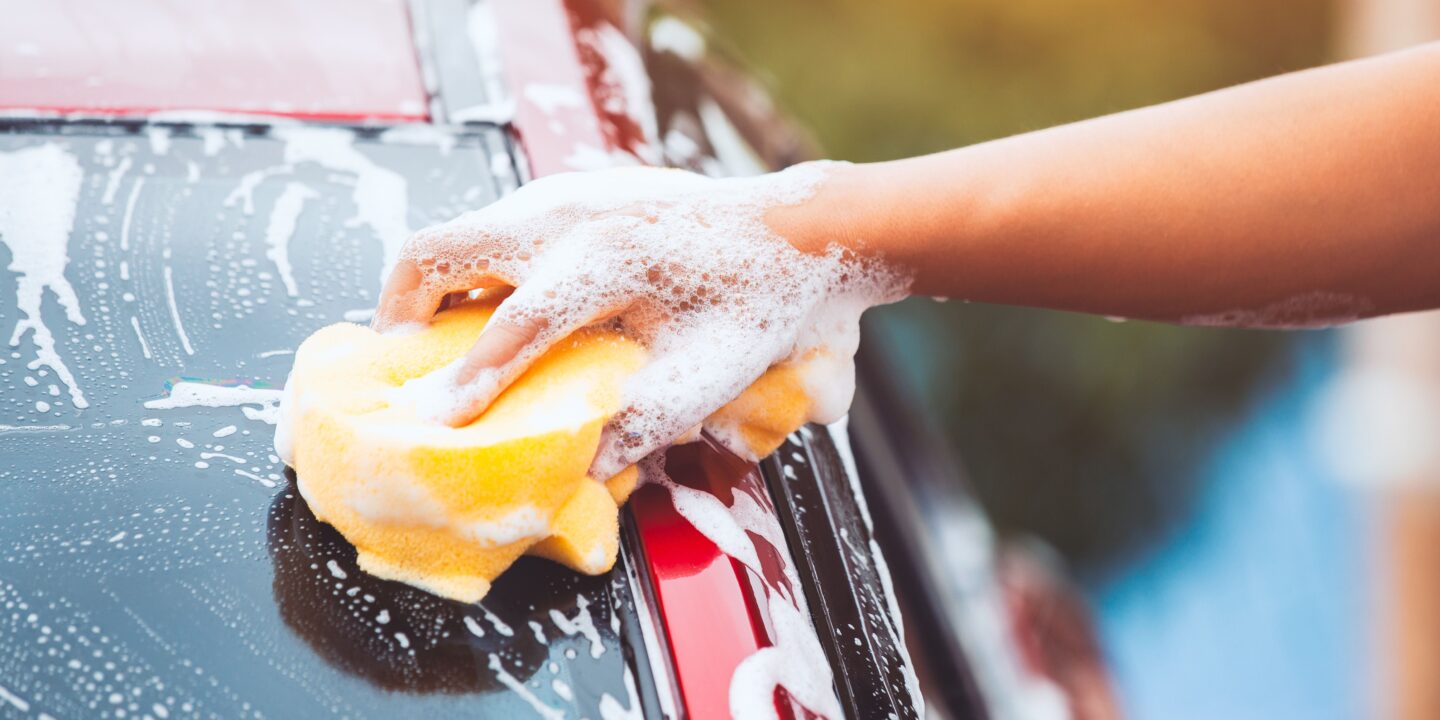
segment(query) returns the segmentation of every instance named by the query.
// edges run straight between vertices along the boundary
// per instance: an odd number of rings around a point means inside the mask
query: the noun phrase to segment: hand
[[[841,413],[850,401],[859,313],[867,306],[903,297],[905,280],[879,265],[833,245],[819,252],[801,252],[767,225],[766,213],[775,207],[790,209],[810,199],[833,165],[808,163],[784,172],[752,178],[716,180],[677,170],[630,168],[553,176],[534,181],[502,201],[417,233],[407,242],[383,292],[373,324],[380,332],[427,321],[452,294],[502,286],[514,287],[465,358],[431,376],[449,402],[435,413],[436,419],[457,426],[474,419],[541,354],[579,328],[608,319],[649,349],[649,362],[624,388],[622,408],[608,424],[590,474],[603,479],[701,425],[706,417],[739,394],[772,365],[820,348],[843,359],[844,375],[822,392],[843,395]]]

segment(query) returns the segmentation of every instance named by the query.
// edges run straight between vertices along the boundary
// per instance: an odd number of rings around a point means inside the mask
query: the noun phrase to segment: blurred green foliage
[[[905,0],[711,0],[706,7],[717,38],[769,82],[782,106],[812,130],[829,157],[869,161],[920,154],[1162,101],[1325,62],[1329,45],[1332,3],[1318,0]],[[1001,530],[1039,535],[1057,547],[1087,577],[1098,578],[1161,538],[1183,520],[1197,493],[1198,467],[1221,432],[1269,385],[1282,378],[1292,337],[1278,333],[1189,329],[1145,323],[1121,323],[1061,313],[916,299],[874,313],[866,342],[883,342],[910,372],[908,379],[954,443],[977,494]]]

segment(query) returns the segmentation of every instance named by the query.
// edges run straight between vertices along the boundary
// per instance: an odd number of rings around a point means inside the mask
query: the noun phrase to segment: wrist
[[[863,193],[859,191],[861,166],[839,162],[820,161],[804,164],[816,167],[821,174],[810,195],[798,203],[776,206],[765,213],[766,224],[778,235],[793,247],[808,254],[823,254],[834,245],[866,255],[876,251],[859,231],[860,214],[865,208]]]

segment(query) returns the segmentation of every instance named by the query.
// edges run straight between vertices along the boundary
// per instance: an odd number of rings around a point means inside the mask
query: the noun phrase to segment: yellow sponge
[[[397,390],[406,382],[452,362],[470,348],[494,310],[491,304],[469,301],[442,312],[418,333],[382,335],[360,325],[338,324],[319,330],[299,347],[286,391],[285,418],[277,432],[277,445],[288,445],[301,492],[317,518],[334,526],[357,548],[360,567],[373,575],[407,583],[455,600],[475,602],[484,596],[495,578],[524,553],[546,557],[590,575],[610,570],[618,552],[618,508],[634,489],[638,473],[631,467],[603,484],[586,476],[605,423],[618,408],[623,381],[645,362],[645,349],[617,333],[594,329],[581,330],[542,357],[471,424],[455,429],[422,419]],[[742,438],[756,457],[768,454],[807,418],[810,405],[793,367],[776,367],[715,416]]]

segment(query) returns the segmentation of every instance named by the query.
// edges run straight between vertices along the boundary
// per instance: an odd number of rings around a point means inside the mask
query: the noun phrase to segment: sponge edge
[[[373,575],[406,583],[454,600],[474,603],[484,597],[494,579],[525,553],[545,557],[587,574],[602,574],[615,565],[619,541],[618,510],[637,485],[638,473],[632,466],[602,484],[586,476],[605,423],[618,408],[623,384],[645,361],[644,348],[617,333],[598,329],[582,330],[553,348],[505,391],[479,419],[457,429],[424,420],[413,403],[397,388],[453,361],[469,349],[495,309],[491,303],[468,302],[447,309],[417,333],[382,335],[362,326],[341,323],[317,331],[298,348],[287,389],[275,443],[298,475],[298,488],[317,518],[337,528],[357,549],[360,568]],[[807,418],[810,403],[793,368],[777,367],[715,416],[757,457],[769,453]]]

